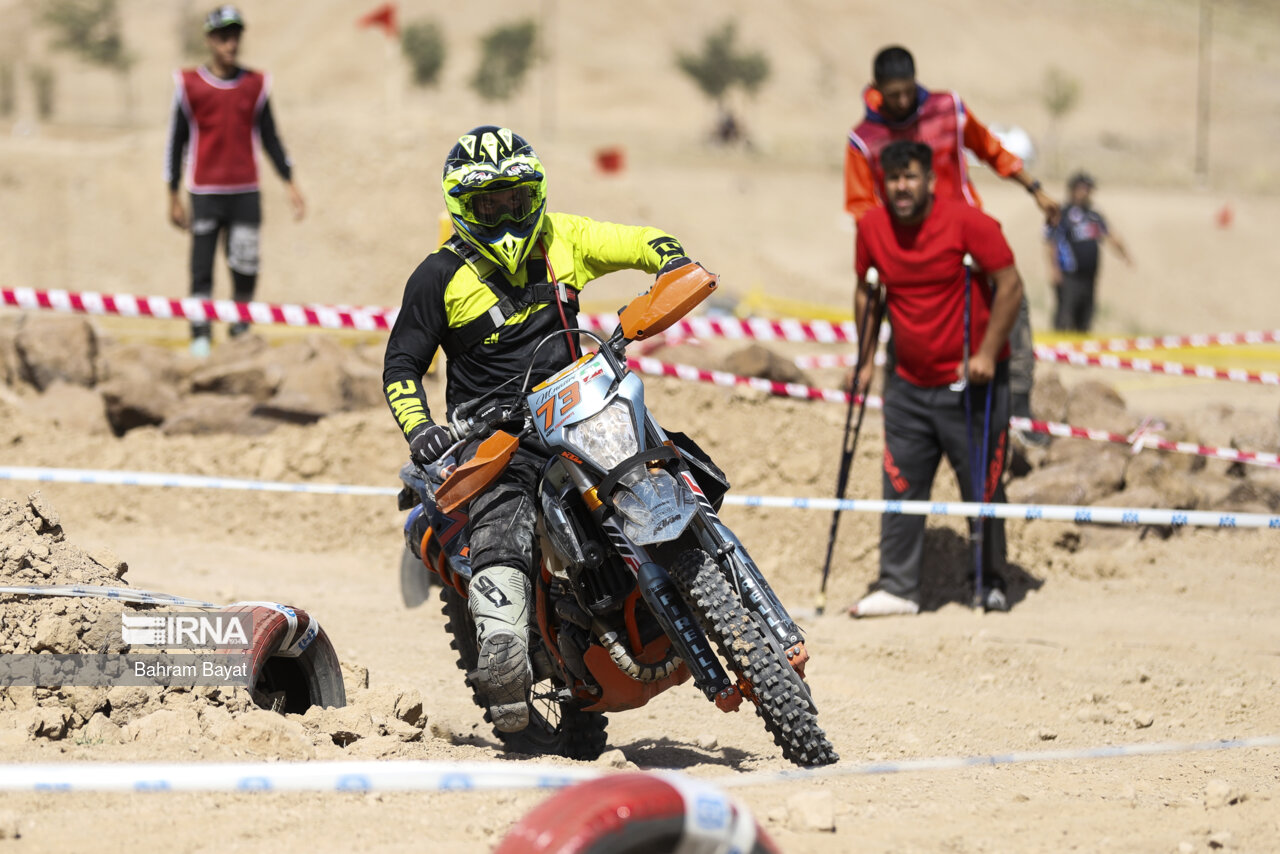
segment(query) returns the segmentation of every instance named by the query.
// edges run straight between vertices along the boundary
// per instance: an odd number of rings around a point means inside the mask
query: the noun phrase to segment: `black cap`
[[[245,26],[244,19],[238,8],[233,5],[226,4],[215,8],[206,16],[204,27],[206,33],[238,26],[242,30]]]
[[[1093,189],[1096,185],[1094,179],[1090,174],[1084,171],[1077,171],[1068,179],[1068,188],[1073,190],[1076,186],[1083,185]]]

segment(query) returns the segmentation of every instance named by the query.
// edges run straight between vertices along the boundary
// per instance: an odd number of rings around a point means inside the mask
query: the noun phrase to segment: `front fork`
[[[738,590],[747,608],[762,619],[768,631],[801,674],[808,657],[803,645],[803,635],[736,535],[723,523],[690,474],[682,471],[682,476],[697,497],[701,511],[694,524],[701,545],[727,572],[728,577]]]

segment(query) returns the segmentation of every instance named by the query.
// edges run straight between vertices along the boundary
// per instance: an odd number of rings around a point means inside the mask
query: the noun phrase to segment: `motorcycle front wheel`
[[[719,648],[722,657],[749,689],[749,697],[785,758],[800,766],[819,766],[837,762],[839,757],[818,724],[816,713],[808,693],[792,676],[791,665],[774,644],[770,644],[716,563],[705,551],[694,549],[682,554],[675,562],[671,574],[698,617],[703,629]]]
[[[516,732],[492,731],[508,751],[533,755],[555,755],[580,760],[595,760],[603,752],[607,739],[606,733],[607,719],[603,713],[583,711],[576,701],[559,699],[559,692],[565,686],[556,679],[550,677],[532,685],[530,723],[526,729]],[[445,585],[440,588],[442,612],[446,619],[446,629],[451,635],[450,647],[458,653],[457,665],[464,674],[474,671],[479,666],[475,626],[466,601],[453,587]],[[489,712],[474,688],[468,683],[474,702],[483,709],[485,722],[492,723]]]

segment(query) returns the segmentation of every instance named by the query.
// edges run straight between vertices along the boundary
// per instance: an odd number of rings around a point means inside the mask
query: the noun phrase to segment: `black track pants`
[[[220,236],[225,233],[226,254],[233,282],[233,299],[239,303],[253,300],[259,268],[259,248],[261,217],[260,192],[231,194],[191,194],[191,220],[192,242],[190,261],[191,295],[199,299],[211,299],[213,287],[213,265]],[[196,320],[191,325],[193,337],[209,335],[210,323]]]

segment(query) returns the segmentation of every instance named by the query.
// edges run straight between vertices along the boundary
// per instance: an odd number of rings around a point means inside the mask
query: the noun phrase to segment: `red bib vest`
[[[933,150],[933,170],[936,177],[935,196],[940,199],[950,199],[974,205],[975,199],[969,184],[963,141],[965,116],[962,101],[954,92],[930,92],[910,120],[901,125],[870,121],[863,122],[851,137],[867,159],[875,179],[875,190],[882,204],[884,200],[883,171],[880,165],[880,154],[890,143],[901,140],[924,142]]]
[[[235,193],[256,191],[259,187],[257,159],[257,120],[269,90],[269,78],[261,72],[244,70],[233,80],[221,80],[202,67],[182,70],[178,78],[184,112],[190,129],[190,144],[186,173],[187,188],[194,193]]]

